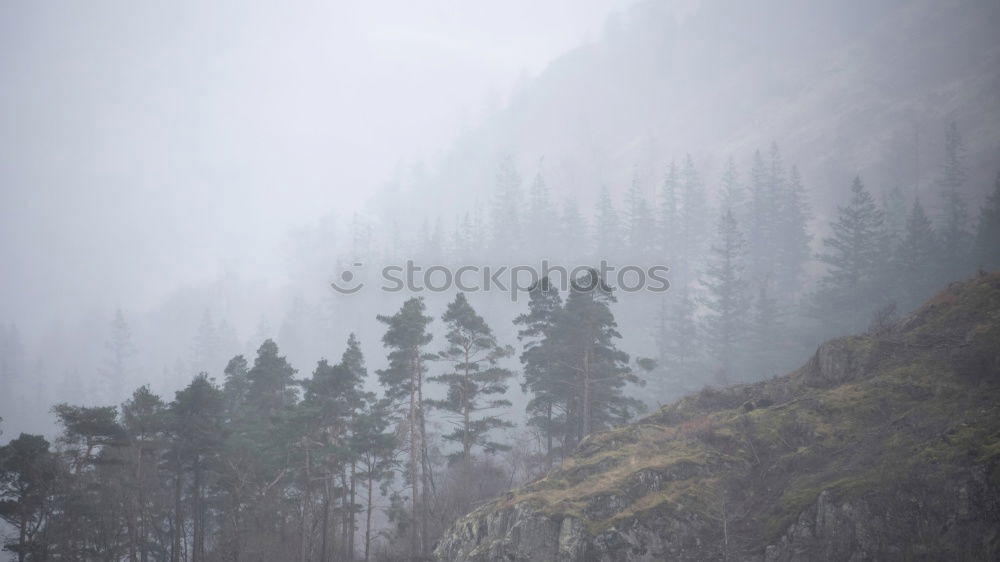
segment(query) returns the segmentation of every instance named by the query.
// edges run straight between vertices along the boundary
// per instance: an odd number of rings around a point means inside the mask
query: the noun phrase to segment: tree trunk
[[[329,521],[330,493],[330,484],[329,475],[324,481],[324,496],[323,507],[322,526],[321,553],[320,562],[327,562],[328,550]]]
[[[355,479],[356,467],[355,462],[352,459],[350,471],[350,503],[349,526],[349,534],[347,558],[348,562],[353,562],[355,554],[355,544],[356,522],[355,506],[356,492],[356,483]]]
[[[307,554],[307,534],[311,487],[310,456],[308,445],[305,450],[305,479],[300,528],[300,549],[299,558],[300,562],[306,562]]]
[[[373,492],[372,490],[374,478],[373,473],[373,464],[369,466],[367,481],[367,493],[366,516],[364,558],[365,562],[369,562],[370,552],[371,536],[370,534],[371,530],[372,508]]]
[[[183,527],[181,502],[182,494],[181,486],[182,474],[179,451],[175,451],[175,475],[174,498],[174,519],[171,556],[171,562],[180,562],[181,536]]]

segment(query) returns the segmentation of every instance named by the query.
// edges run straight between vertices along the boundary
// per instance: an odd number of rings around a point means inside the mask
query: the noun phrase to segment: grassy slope
[[[905,486],[910,493],[923,488],[932,496],[937,485],[973,465],[985,465],[994,484],[1000,484],[1000,304],[1000,275],[989,275],[949,287],[897,327],[881,334],[844,338],[825,344],[810,363],[792,374],[756,384],[702,392],[668,406],[633,425],[590,437],[560,468],[497,504],[497,508],[525,501],[544,512],[581,517],[593,535],[638,517],[673,515],[710,523],[726,517],[732,536],[750,537],[747,546],[770,544],[826,489],[835,501]]]

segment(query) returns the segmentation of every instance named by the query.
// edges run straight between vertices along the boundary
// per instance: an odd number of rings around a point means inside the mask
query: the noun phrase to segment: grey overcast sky
[[[53,310],[122,306],[143,308],[176,286],[216,276],[224,265],[246,270],[268,265],[285,232],[332,210],[348,215],[400,163],[428,157],[448,144],[465,121],[473,123],[483,115],[490,94],[505,99],[522,74],[533,75],[561,53],[600,33],[609,12],[626,7],[622,0],[506,0],[502,2],[445,0],[316,2],[0,2],[0,280],[3,286],[0,319],[28,324],[29,302]]]

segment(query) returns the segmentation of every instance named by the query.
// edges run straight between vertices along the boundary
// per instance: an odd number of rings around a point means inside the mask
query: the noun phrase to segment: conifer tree
[[[926,215],[918,198],[916,199],[907,220],[902,239],[896,249],[894,264],[897,277],[896,283],[905,299],[902,304],[907,310],[918,305],[931,294],[936,284],[936,261],[939,255],[939,244],[932,223]]]
[[[0,518],[16,531],[16,537],[5,541],[4,549],[16,554],[18,562],[48,559],[49,546],[43,539],[52,515],[52,501],[60,474],[60,468],[56,457],[49,449],[49,442],[41,436],[22,433],[19,437],[0,447]]]
[[[679,173],[676,163],[672,161],[668,166],[661,188],[657,220],[659,252],[663,259],[670,261],[671,266],[677,258],[677,254],[680,248],[679,236],[680,232],[679,214]]]
[[[767,278],[774,269],[774,245],[778,206],[768,167],[760,151],[756,150],[753,157],[750,178],[750,223],[748,227],[748,279],[755,281]]]
[[[658,366],[662,375],[653,390],[661,390],[657,394],[664,397],[677,396],[696,390],[699,385],[696,379],[702,357],[702,338],[695,316],[697,307],[687,288],[682,288],[669,296],[669,302],[661,308],[658,326]]]
[[[738,222],[742,222],[747,211],[746,207],[747,203],[745,190],[739,181],[738,172],[734,159],[731,157],[727,159],[726,166],[721,179],[721,186],[719,192],[719,208],[723,211],[728,209],[732,211]]]
[[[461,461],[466,468],[471,467],[473,447],[481,447],[488,455],[510,447],[490,439],[492,431],[499,429],[513,427],[512,423],[488,411],[511,406],[510,401],[501,397],[508,389],[507,381],[514,375],[511,371],[496,364],[513,353],[513,347],[499,345],[492,330],[468,302],[464,294],[460,292],[448,306],[442,318],[448,330],[446,335],[447,347],[438,354],[439,359],[451,365],[452,371],[427,380],[445,384],[447,388],[446,398],[429,402],[429,404],[447,413],[456,429],[444,435],[444,439],[461,445],[461,452],[451,456],[452,460]]]
[[[612,260],[621,250],[624,246],[622,235],[620,219],[609,190],[607,186],[602,186],[598,200],[595,215],[595,223],[593,247],[597,260]]]
[[[551,200],[551,195],[540,169],[536,174],[531,184],[528,201],[525,230],[529,247],[535,248],[538,253],[545,255],[553,249],[554,238],[553,231],[556,224],[557,216]]]
[[[130,361],[135,354],[135,349],[130,329],[121,310],[117,309],[111,324],[109,338],[106,344],[106,356],[104,370],[104,381],[105,385],[104,396],[111,397],[117,396],[125,386],[131,369]]]
[[[780,184],[782,188],[779,202],[779,211],[776,217],[776,235],[774,247],[774,273],[775,287],[780,294],[796,295],[801,287],[801,279],[806,265],[812,256],[810,246],[812,237],[809,228],[812,215],[797,167],[793,166],[788,181]]]
[[[617,348],[616,342],[621,336],[609,305],[616,300],[611,289],[595,270],[589,270],[572,282],[571,289],[561,312],[557,317],[552,336],[557,364],[569,371],[572,377],[568,386],[567,444],[570,449],[591,433],[625,422],[644,407],[638,400],[624,396],[623,389],[628,383],[643,384],[629,366],[629,355]]]
[[[673,273],[683,284],[694,279],[697,275],[696,271],[704,246],[708,213],[707,200],[703,184],[691,156],[687,154],[681,171],[680,194],[680,204],[679,237],[680,242],[679,259]]]
[[[993,193],[989,196],[981,209],[976,232],[975,251],[977,266],[986,270],[991,271],[1000,268],[1000,174],[998,174],[994,186]]]
[[[493,255],[510,257],[510,249],[520,247],[520,235],[521,231],[520,210],[522,201],[521,192],[521,186],[522,180],[516,169],[513,158],[507,154],[501,157],[496,177],[496,182],[490,214],[491,236],[490,241]]]
[[[528,312],[515,317],[514,323],[519,326],[518,339],[523,342],[524,350],[520,356],[524,371],[523,390],[531,394],[526,410],[528,417],[527,424],[537,428],[546,440],[546,459],[549,465],[560,451],[556,444],[564,440],[566,428],[566,370],[557,363],[553,334],[558,316],[562,307],[562,301],[557,288],[545,276],[529,290]]]
[[[940,280],[944,282],[964,276],[967,271],[971,236],[968,229],[968,211],[961,190],[966,180],[966,173],[964,165],[965,147],[956,124],[952,121],[946,133],[945,156],[938,182],[943,204],[943,214],[940,232],[941,257]]]
[[[176,438],[174,446],[181,463],[181,468],[190,474],[191,520],[192,535],[191,558],[193,562],[205,561],[208,524],[208,489],[213,480],[213,465],[221,453],[224,437],[224,403],[222,393],[203,373],[194,378],[186,388],[176,393],[176,398],[170,405]],[[185,527],[184,517],[177,517],[177,529]]]
[[[851,187],[851,199],[847,205],[839,208],[839,213],[835,221],[830,224],[832,235],[823,239],[824,252],[816,257],[829,267],[817,292],[815,314],[822,317],[824,325],[840,333],[863,326],[871,312],[879,307],[883,298],[878,290],[878,284],[884,273],[884,264],[886,256],[886,239],[883,213],[878,207],[858,176],[853,181]]]
[[[704,328],[710,353],[719,366],[720,371],[725,378],[732,374],[736,360],[747,335],[747,320],[748,300],[745,293],[746,283],[744,276],[745,241],[731,210],[726,210],[719,218],[715,243],[711,246],[705,272],[700,282],[707,292],[701,303],[709,310],[704,321]]]
[[[627,246],[629,259],[636,260],[647,260],[651,258],[656,242],[656,235],[655,218],[649,203],[641,187],[638,168],[637,166],[633,174],[632,184],[628,193],[627,208]]]
[[[412,552],[422,555],[427,552],[428,492],[428,478],[424,456],[426,447],[423,386],[427,360],[433,358],[423,351],[433,338],[426,330],[432,319],[424,314],[425,308],[423,299],[414,297],[406,301],[398,312],[391,316],[378,315],[377,319],[388,326],[381,342],[389,351],[387,368],[378,371],[379,381],[384,388],[386,397],[401,409],[405,419],[409,451],[409,471],[411,494],[410,544]]]

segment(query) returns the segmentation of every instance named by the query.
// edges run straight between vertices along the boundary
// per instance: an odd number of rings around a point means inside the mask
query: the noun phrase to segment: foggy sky
[[[435,0],[416,3],[392,1],[276,4],[263,2],[137,4],[129,2],[5,2],[0,7],[0,316],[30,332],[54,318],[120,307],[143,309],[178,287],[216,278],[223,269],[273,281],[278,251],[286,232],[332,211],[348,217],[399,164],[429,158],[445,148],[463,126],[472,126],[527,76],[539,73],[549,61],[600,31],[609,12],[626,3],[617,0],[469,2]]]

